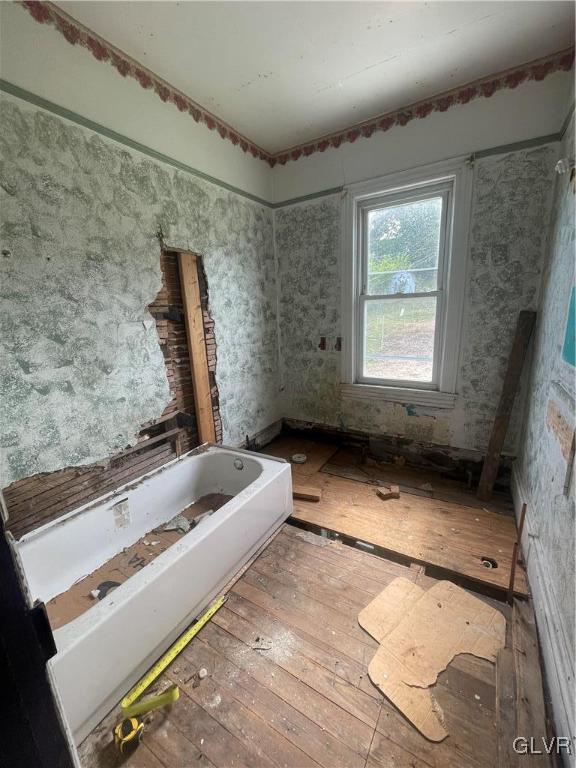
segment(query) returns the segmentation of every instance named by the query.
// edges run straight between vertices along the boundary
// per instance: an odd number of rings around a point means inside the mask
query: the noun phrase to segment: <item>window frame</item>
[[[346,201],[343,207],[343,293],[342,297],[344,329],[342,352],[342,393],[344,397],[385,399],[405,403],[453,407],[455,400],[468,244],[468,226],[470,215],[472,165],[469,158],[457,158],[450,161],[393,174],[366,182],[350,185],[345,189]],[[364,340],[362,332],[364,323],[360,313],[372,298],[366,299],[367,265],[364,221],[368,211],[403,200],[410,201],[432,197],[439,190],[445,195],[442,214],[441,241],[438,268],[438,291],[420,295],[437,297],[437,320],[435,335],[433,382],[421,382],[371,378],[362,375]],[[394,294],[386,298],[402,299],[403,294]],[[420,294],[405,294],[414,297]]]

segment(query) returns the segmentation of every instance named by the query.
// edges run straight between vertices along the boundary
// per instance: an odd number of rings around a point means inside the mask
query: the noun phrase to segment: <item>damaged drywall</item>
[[[321,423],[344,429],[401,436],[416,441],[479,451],[486,448],[502,384],[518,311],[536,307],[544,257],[546,227],[549,218],[555,147],[548,145],[478,160],[475,164],[470,244],[463,324],[463,336],[455,406],[451,410],[395,403],[382,400],[341,398],[341,353],[337,350],[339,337],[345,330],[341,324],[341,285],[340,268],[342,200],[339,194],[275,210],[275,232],[280,284],[279,317],[285,415],[293,419]],[[516,452],[523,396],[519,395],[506,446],[509,453]]]
[[[106,138],[13,97],[2,96],[0,135],[2,231],[0,263],[2,300],[0,394],[1,486],[32,474],[103,460],[135,441],[141,424],[160,415],[169,400],[169,389],[154,322],[146,309],[160,287],[158,230],[168,246],[199,252],[204,258],[218,347],[217,379],[225,442],[236,443],[278,418],[278,362],[272,213],[265,207],[130,150]]]
[[[556,178],[552,225],[549,240],[550,253],[545,276],[534,343],[533,365],[527,382],[530,395],[520,453],[515,472],[515,494],[517,506],[524,502],[528,504],[523,549],[533,594],[540,638],[558,733],[571,735],[576,716],[573,692],[576,662],[574,651],[576,644],[575,625],[576,561],[574,531],[576,514],[573,447],[576,405],[575,368],[563,353],[566,332],[574,333],[573,321],[570,317],[570,306],[575,278],[574,252],[575,246],[575,187],[569,172]],[[574,118],[558,152],[561,158],[574,156]]]

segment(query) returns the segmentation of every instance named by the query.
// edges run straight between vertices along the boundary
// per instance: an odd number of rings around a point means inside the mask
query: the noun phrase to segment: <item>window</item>
[[[345,336],[344,395],[379,397],[405,402],[450,406],[454,403],[466,248],[466,224],[469,208],[468,164],[458,161],[431,169],[431,173],[398,174],[391,178],[350,188],[345,224],[349,233],[345,247],[345,315],[348,319],[348,332]]]

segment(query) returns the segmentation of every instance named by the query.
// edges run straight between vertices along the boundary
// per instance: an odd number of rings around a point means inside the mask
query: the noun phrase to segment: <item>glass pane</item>
[[[418,297],[418,298],[375,300],[365,302],[365,338],[363,372],[364,377],[421,382],[432,382],[436,307],[436,297]]]
[[[380,208],[368,212],[367,220],[368,232],[368,294],[390,294],[435,291],[437,287],[439,249],[443,198],[435,197],[424,200]]]

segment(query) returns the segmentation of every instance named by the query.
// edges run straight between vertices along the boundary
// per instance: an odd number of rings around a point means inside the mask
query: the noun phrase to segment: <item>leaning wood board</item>
[[[489,500],[492,495],[493,488],[497,475],[502,451],[526,354],[536,319],[536,311],[520,311],[501,394],[491,434],[477,493],[479,500]]]
[[[369,485],[318,472],[312,482],[322,490],[322,500],[314,504],[295,500],[293,514],[295,519],[318,528],[324,528],[377,546],[393,554],[402,556],[420,564],[436,566],[450,572],[505,591],[508,586],[514,543],[516,539],[516,525],[513,518],[460,504],[422,497],[403,492],[400,498],[383,502],[376,496],[375,489]],[[515,594],[527,596],[528,592],[525,570],[518,565]],[[495,559],[498,568],[489,569],[481,564],[484,557]]]

